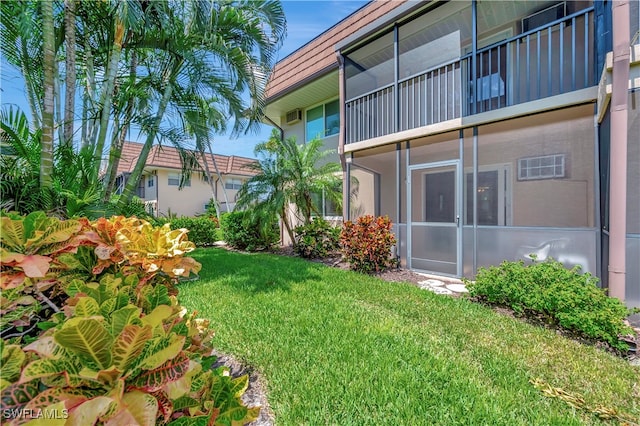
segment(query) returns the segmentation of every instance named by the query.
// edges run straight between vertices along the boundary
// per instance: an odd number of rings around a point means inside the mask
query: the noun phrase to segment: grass
[[[600,424],[595,415],[571,407],[562,401],[543,396],[529,381],[537,378],[569,392],[582,394],[587,404],[607,406],[640,419],[640,369],[597,349],[585,346],[465,300],[436,295],[408,284],[389,283],[378,279],[293,258],[264,254],[240,254],[218,249],[201,249],[192,256],[203,265],[200,281],[180,284],[180,303],[211,320],[216,332],[215,344],[220,350],[233,354],[260,372],[267,383],[268,398],[278,425],[538,425]]]

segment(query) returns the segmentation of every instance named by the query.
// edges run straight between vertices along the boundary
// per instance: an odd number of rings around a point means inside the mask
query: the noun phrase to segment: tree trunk
[[[218,220],[218,223],[220,223],[221,216],[220,209],[220,205],[217,199],[216,194],[215,183],[212,178],[206,157],[206,154],[202,145],[198,143],[198,148],[203,164],[205,171],[206,176],[210,186],[212,193],[212,199],[215,205],[216,209],[216,216]],[[212,153],[212,159],[217,172],[217,170],[215,159]],[[211,150],[210,145],[211,144],[207,143],[207,144]]]
[[[43,65],[44,79],[43,86],[44,90],[42,122],[42,133],[40,167],[40,185],[43,189],[52,187],[53,157],[54,119],[54,87],[55,49],[53,7],[53,2],[47,1],[41,2],[43,25]]]
[[[117,175],[117,171],[119,163],[121,157],[121,153],[130,124],[132,119],[134,106],[134,101],[133,97],[130,97],[127,102],[127,107],[125,112],[125,116],[119,138],[115,139],[111,146],[110,150],[108,166],[106,176],[106,184],[104,196],[104,202],[108,201],[114,188]],[[134,50],[131,57],[130,72],[130,83],[133,85],[136,79],[137,57],[136,53]]]
[[[223,180],[217,165],[217,163],[211,147],[211,143],[208,143],[208,148],[209,152],[212,157],[213,164],[218,178],[221,183],[222,190],[226,208],[227,212],[229,211],[229,204],[228,195],[226,191],[225,183]]]
[[[284,206],[280,214],[282,219],[283,224],[290,238],[291,244],[295,244],[295,239],[293,231],[290,224],[289,223],[287,211],[286,206]]]
[[[106,138],[111,110],[111,106],[120,56],[122,49],[122,44],[124,33],[124,23],[118,18],[116,18],[114,40],[106,72],[105,81],[102,89],[100,106],[101,110],[101,117],[99,127],[99,132],[95,143],[94,152],[95,159],[93,172],[96,179],[98,178]]]
[[[21,37],[21,41],[20,41],[22,57],[21,63],[22,73],[25,79],[28,101],[31,111],[33,124],[36,129],[41,129],[41,108],[37,99],[36,91],[34,87],[34,82],[29,77],[31,74],[28,69],[27,61],[29,57],[27,49],[27,43],[24,37]]]
[[[148,134],[135,166],[127,182],[117,205],[119,209],[123,209],[126,205],[130,203],[134,195],[144,168],[150,151],[157,134],[157,132],[172,94],[173,87],[170,79],[168,79],[167,84],[158,108],[153,125]]]
[[[88,39],[86,39],[84,44],[85,58],[84,62],[85,68],[85,78],[86,82],[83,99],[83,110],[82,135],[81,147],[83,148],[95,145],[95,135],[96,121],[94,117],[89,118],[89,107],[95,97],[96,92],[95,81],[95,74],[93,61],[93,57]]]
[[[64,133],[63,134],[62,112],[61,89],[61,81],[58,69],[57,62],[54,68],[54,112],[55,114],[54,119],[55,121],[54,130],[57,130],[58,136],[58,143],[61,144],[63,143]]]
[[[75,30],[75,0],[65,0],[65,36],[66,50],[65,71],[66,75],[65,88],[64,129],[63,134],[63,138],[60,142],[63,146],[72,147],[73,145],[75,102],[76,73],[75,64],[76,47]]]

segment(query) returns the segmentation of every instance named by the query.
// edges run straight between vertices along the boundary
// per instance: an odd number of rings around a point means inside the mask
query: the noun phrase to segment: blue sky
[[[281,59],[313,39],[324,31],[367,3],[367,1],[359,0],[283,0],[284,13],[287,19],[287,36],[277,58]],[[219,135],[215,137],[213,147],[215,153],[227,155],[237,155],[253,157],[253,149],[256,143],[266,140],[271,132],[271,127],[264,125],[258,134],[251,134],[232,139],[225,135]],[[0,94],[3,105],[8,103],[16,104],[29,115],[29,110],[24,91],[24,83],[19,73],[15,70],[8,67],[3,58],[0,70],[2,90]],[[137,140],[136,135],[132,134],[129,140]]]

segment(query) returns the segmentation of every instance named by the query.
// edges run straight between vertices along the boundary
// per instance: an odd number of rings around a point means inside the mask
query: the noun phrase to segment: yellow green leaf
[[[135,325],[126,325],[115,341],[113,348],[113,364],[119,369],[124,372],[142,352],[146,343],[152,336],[152,328],[149,324],[142,327]]]
[[[4,247],[13,251],[20,252],[24,242],[24,229],[22,220],[13,220],[8,217],[0,217],[0,241]]]
[[[182,377],[179,380],[171,382],[166,385],[164,389],[171,400],[175,400],[183,396],[188,394],[191,388],[192,378],[201,372],[202,368],[202,364],[192,361],[190,361],[187,373]]]
[[[113,344],[113,338],[104,326],[101,321],[93,318],[72,318],[62,328],[54,334],[54,338],[59,345],[74,353],[83,360],[91,362],[100,369],[108,369],[111,365],[111,351]]]
[[[81,404],[72,410],[71,411],[66,424],[70,426],[80,426],[93,425],[104,415],[110,411],[112,405],[118,403],[111,398],[103,396],[98,396],[87,401]]]
[[[121,333],[125,326],[131,324],[134,320],[139,318],[142,310],[134,305],[130,304],[113,312],[111,316],[111,333],[116,336]]]
[[[140,364],[140,367],[147,370],[155,369],[169,360],[174,358],[181,352],[186,337],[173,334],[168,337],[168,338],[159,340],[157,344],[153,345],[151,350],[147,354]]]
[[[9,381],[13,381],[17,380],[20,374],[22,365],[26,358],[25,354],[19,345],[7,345],[2,348],[2,366],[0,369],[0,377]]]
[[[123,404],[121,404],[122,408],[119,412],[105,423],[105,426],[137,425],[144,426],[151,426],[155,425],[156,418],[158,410],[158,402],[152,395],[139,391],[133,391],[125,393],[122,400]]]
[[[91,297],[81,297],[78,301],[75,308],[75,317],[91,317],[100,315],[100,309],[96,300]]]
[[[141,318],[142,322],[146,325],[146,324],[150,325],[154,328],[162,325],[163,321],[167,319],[174,313],[174,309],[170,306],[166,305],[158,305],[150,314],[146,315]]]
[[[47,407],[32,411],[33,415],[38,417],[28,422],[27,422],[25,426],[64,426],[66,423],[69,416],[69,412],[65,405],[65,401],[60,401]]]
[[[64,353],[64,349],[55,342],[53,336],[47,336],[39,338],[30,344],[24,347],[24,351],[30,351],[34,352],[40,356],[40,358],[55,359],[59,359]]]

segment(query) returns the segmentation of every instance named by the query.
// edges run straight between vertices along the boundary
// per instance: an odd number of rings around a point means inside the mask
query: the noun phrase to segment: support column
[[[339,73],[338,77],[339,87],[339,113],[340,117],[338,151],[342,168],[342,174],[343,190],[342,199],[343,221],[350,220],[350,175],[345,156],[344,147],[346,138],[345,101],[346,100],[345,93],[344,59],[341,53],[337,51],[337,61],[339,65]]]
[[[609,295],[617,298],[624,302],[625,298],[626,260],[626,211],[627,189],[627,151],[628,93],[630,58],[630,25],[629,4],[628,0],[614,0],[612,6],[613,54],[611,112],[610,171],[611,175],[610,186],[610,228],[609,251]]]

